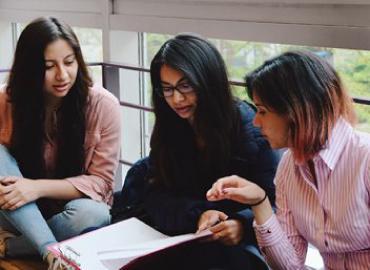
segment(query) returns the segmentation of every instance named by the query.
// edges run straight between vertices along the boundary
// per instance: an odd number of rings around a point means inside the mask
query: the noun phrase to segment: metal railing
[[[111,82],[112,77],[111,75],[109,79],[109,74],[112,75],[112,71],[117,70],[113,74],[118,74],[118,69],[123,69],[132,70],[140,72],[150,72],[149,68],[145,68],[140,66],[130,64],[126,64],[111,62],[97,62],[88,64],[91,66],[101,66],[103,75],[103,86],[111,91],[114,90],[114,87],[118,87],[114,83],[111,86],[112,80]],[[120,100],[120,106],[151,112],[154,110],[150,107],[140,104],[136,104]],[[358,104],[370,105],[370,99],[361,97],[353,97],[353,101]],[[234,86],[244,87],[246,86],[245,82],[232,80],[230,84]],[[134,164],[129,161],[124,159],[120,159],[120,163],[126,165],[131,166]],[[116,93],[119,97],[119,89],[116,89]],[[118,78],[113,79],[118,81]]]
[[[150,72],[150,69],[130,64],[117,63],[113,62],[95,62],[93,63],[89,63],[89,66],[101,66],[103,69],[103,74],[104,72],[104,68],[107,67],[112,67],[125,69],[129,70],[133,70],[141,72]],[[121,106],[125,106],[138,109],[142,109],[147,111],[151,111],[153,110],[149,107],[141,106],[137,104],[128,103],[126,102],[122,102]],[[366,105],[370,105],[370,98],[360,97],[354,97],[352,98],[355,103]],[[229,81],[231,85],[242,87],[246,87],[246,86],[245,82],[241,81],[240,81],[233,80]],[[105,86],[104,83],[103,81],[103,86]]]
[[[118,97],[120,96],[119,75],[119,69],[123,69],[136,71],[141,72],[149,72],[150,70],[146,68],[140,66],[129,64],[120,63],[112,62],[93,62],[88,64],[90,66],[98,66],[102,67],[103,87],[110,90],[114,94]],[[148,112],[152,112],[153,110],[151,107],[145,106],[141,104],[137,104],[123,101],[124,100],[119,100],[121,106],[135,109],[142,110]],[[358,104],[370,105],[370,99],[361,97],[353,97],[353,101]],[[230,81],[230,84],[235,86],[244,87],[247,85],[243,82],[239,81]],[[132,166],[133,163],[124,159],[120,159],[120,163],[125,165]],[[0,69],[0,73],[6,73],[10,71],[9,69]]]

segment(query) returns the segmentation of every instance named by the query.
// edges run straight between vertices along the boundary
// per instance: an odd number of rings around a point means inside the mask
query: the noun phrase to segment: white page
[[[156,239],[166,238],[167,236],[155,230],[149,226],[135,218],[126,220],[74,238],[59,243],[54,249],[58,251],[58,246],[61,251],[72,259],[80,263],[80,268],[83,270],[101,270],[108,269],[99,261],[97,254],[98,250],[104,250],[113,249],[124,246],[128,246],[145,242]]]

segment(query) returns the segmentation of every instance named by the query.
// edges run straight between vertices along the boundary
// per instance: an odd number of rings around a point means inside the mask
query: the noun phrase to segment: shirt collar
[[[350,137],[353,131],[353,127],[342,117],[340,117],[335,124],[328,139],[326,144],[322,150],[312,158],[315,163],[320,160],[323,160],[326,165],[332,170],[333,170]],[[305,163],[301,163],[294,161],[295,165],[299,167],[300,166],[305,166]]]
[[[321,158],[331,170],[333,170],[342,153],[350,138],[353,131],[353,128],[344,118],[340,117],[335,124],[329,137],[326,145],[324,149],[322,149],[314,159]]]

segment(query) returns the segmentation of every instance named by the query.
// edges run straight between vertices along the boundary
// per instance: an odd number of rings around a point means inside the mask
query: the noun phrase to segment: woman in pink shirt
[[[209,201],[231,199],[251,205],[255,216],[254,224],[256,236],[262,252],[272,269],[305,269],[304,265],[308,243],[312,244],[320,251],[327,269],[340,270],[344,269],[363,270],[370,270],[370,137],[353,129],[354,115],[352,101],[347,94],[336,72],[327,62],[308,52],[288,52],[265,63],[246,78],[249,95],[253,100],[258,110],[253,123],[259,127],[273,148],[288,148],[279,165],[275,179],[277,212],[274,214],[264,191],[254,183],[236,176],[232,176],[219,179],[207,193]]]
[[[48,245],[77,235],[88,228],[104,226],[110,223],[109,206],[112,202],[113,181],[118,162],[120,131],[120,112],[118,100],[105,89],[93,86],[85,64],[77,38],[69,26],[54,18],[39,18],[29,24],[20,35],[7,85],[0,92],[0,169],[0,257],[21,257],[27,255],[40,254],[53,268],[55,259],[47,250]]]

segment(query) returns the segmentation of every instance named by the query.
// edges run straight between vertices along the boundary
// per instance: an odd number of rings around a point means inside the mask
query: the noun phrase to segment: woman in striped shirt
[[[254,227],[259,245],[270,266],[274,269],[305,269],[304,265],[308,243],[318,248],[324,260],[326,269],[347,269],[366,270],[370,269],[370,182],[369,178],[370,168],[370,136],[353,129],[355,118],[352,102],[345,90],[336,72],[327,62],[308,52],[288,52],[265,63],[246,78],[249,95],[253,100],[258,110],[254,120],[254,125],[260,127],[263,134],[268,140],[273,148],[288,148],[279,165],[275,179],[277,212],[274,214],[264,191],[257,185],[239,177],[232,176],[219,179],[207,193],[208,199],[212,201],[230,199],[251,205],[255,216]]]

